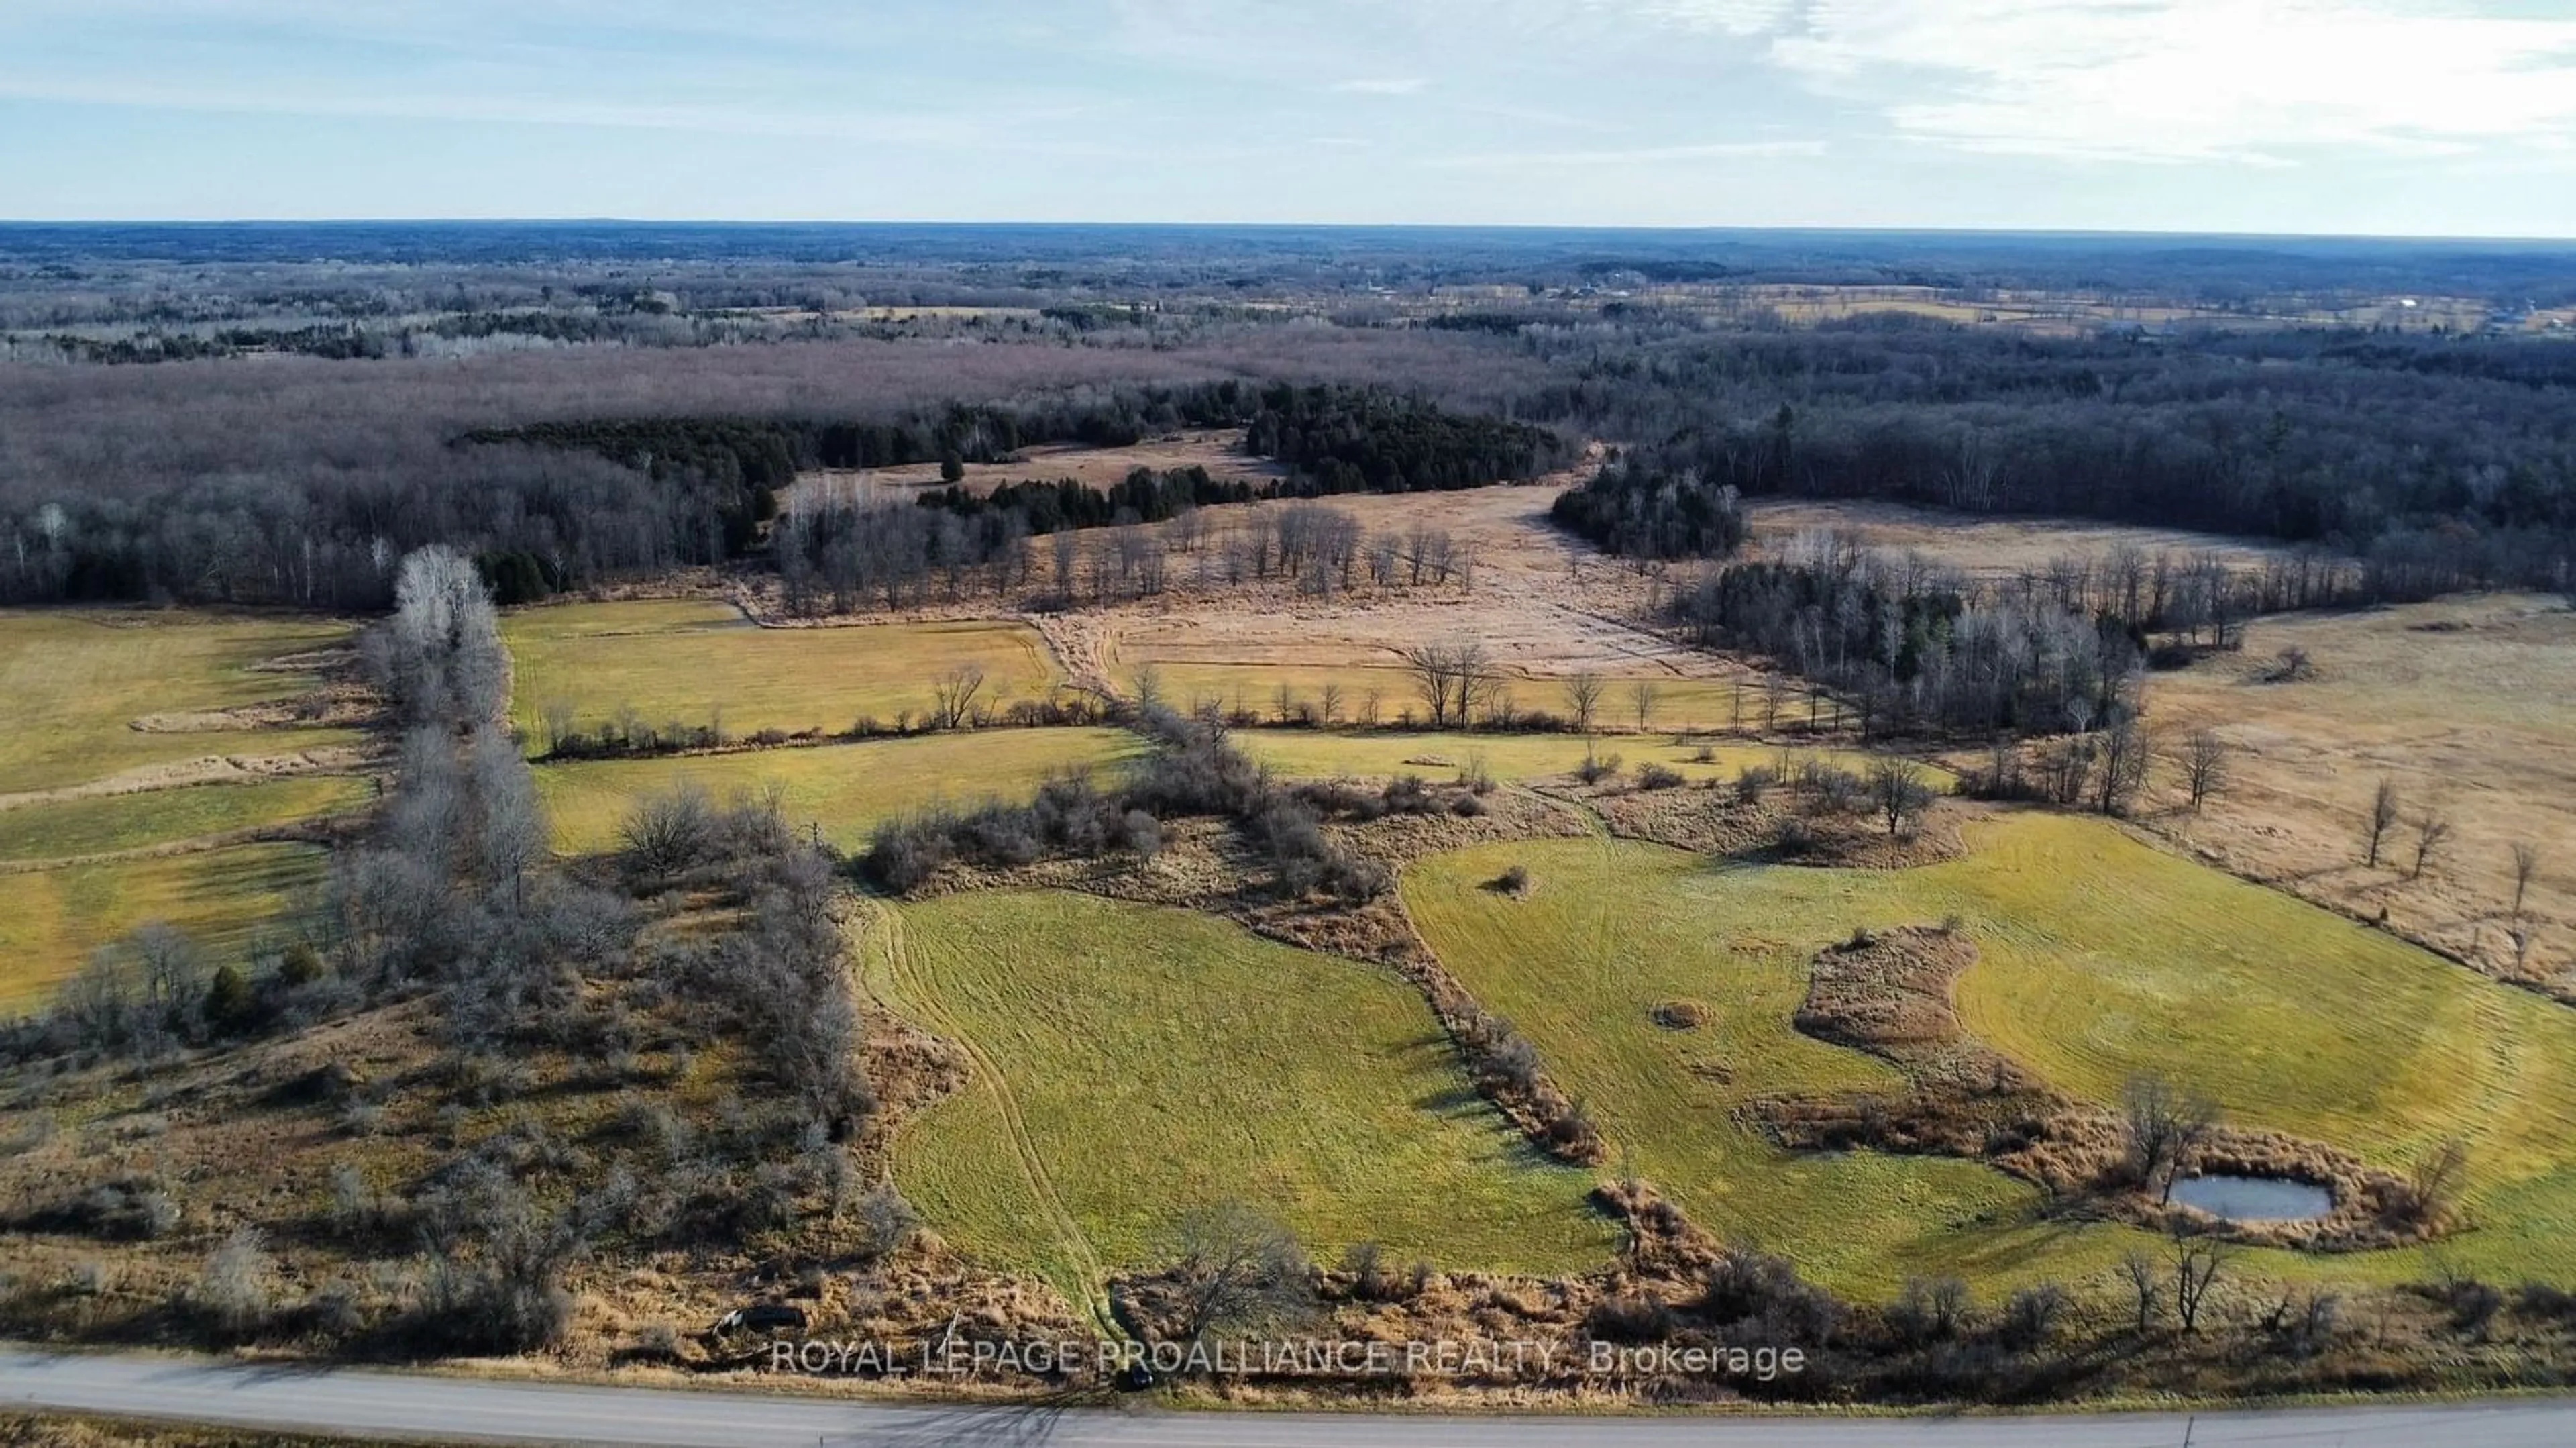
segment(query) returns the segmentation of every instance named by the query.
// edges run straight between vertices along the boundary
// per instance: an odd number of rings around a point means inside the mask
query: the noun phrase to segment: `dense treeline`
[[[1636,559],[1724,558],[1735,553],[1750,536],[1750,524],[1740,504],[1740,493],[1733,484],[1708,485],[1693,472],[1671,473],[1635,460],[1622,459],[1607,466],[1584,486],[1562,493],[1550,511],[1554,521],[1609,551]]]
[[[1722,516],[1724,492],[1893,500],[1977,512],[2075,515],[2322,544],[2368,560],[2374,597],[2416,597],[2486,582],[2561,588],[2576,579],[2576,398],[2561,379],[2564,348],[2550,341],[2465,341],[2313,331],[2242,337],[2036,339],[1884,319],[1805,332],[1694,338],[1616,351],[1587,348],[1579,380],[1558,387],[1534,415],[1561,415],[1642,444],[1600,489],[1560,515],[1593,538],[1646,552],[1726,551],[1727,530],[1697,521]]]
[[[2140,641],[2120,622],[2040,599],[2008,598],[1971,602],[1959,581],[1897,570],[1864,556],[1848,555],[1795,562],[1748,564],[1718,570],[1680,599],[1679,610],[1705,643],[1768,654],[1861,702],[1864,729],[1933,730],[1982,736],[2000,731],[2039,733],[2086,729],[2121,706],[2145,657]]]
[[[1270,338],[1260,351],[1231,343],[1168,352],[876,343],[643,352],[595,351],[356,366],[283,356],[249,369],[208,362],[153,368],[7,367],[0,388],[0,603],[138,599],[376,609],[390,603],[396,562],[414,548],[447,543],[484,556],[504,601],[728,558],[762,505],[750,480],[775,482],[782,456],[806,464],[807,427],[775,419],[841,417],[846,434],[815,426],[811,461],[940,456],[936,433],[958,397],[1017,399],[971,413],[990,430],[996,416],[1037,419],[1032,433],[953,438],[994,457],[1034,436],[1114,440],[1186,424],[1178,400],[1232,380],[1238,399],[1267,376],[1339,376],[1354,386],[1417,388],[1443,406],[1491,409],[1535,367],[1455,340],[1385,334],[1364,339],[1304,334]],[[469,441],[551,422],[600,448]],[[582,420],[619,414],[645,422],[634,430],[601,429]],[[741,425],[704,428],[686,420],[713,412]]]

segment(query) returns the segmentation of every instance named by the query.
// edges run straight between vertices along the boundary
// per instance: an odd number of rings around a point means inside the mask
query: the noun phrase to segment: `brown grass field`
[[[2161,552],[2189,558],[2213,553],[2237,569],[2252,568],[2283,550],[2267,542],[2180,530],[2077,520],[1961,514],[1894,503],[1765,499],[1748,501],[1757,553],[1774,552],[1801,533],[1828,533],[1852,538],[1865,548],[1900,554],[1917,553],[1975,579],[1994,580],[2045,569],[2052,561],[2069,558],[2100,560],[2124,545],[2151,556]]]
[[[2198,817],[2172,809],[2151,822],[2188,849],[2337,909],[2387,922],[2402,933],[2509,975],[2514,972],[2511,845],[2536,844],[2545,856],[2525,904],[2531,941],[2520,973],[2576,989],[2576,689],[2576,611],[2557,598],[2497,594],[2370,611],[2282,616],[2253,623],[2243,655],[2216,657],[2152,682],[2148,717],[2170,733],[2209,726],[2236,747],[2233,785]],[[2381,869],[2363,866],[2363,827],[2381,778],[2394,779],[2406,804]],[[2410,879],[2416,819],[2429,810],[2447,817],[2457,830],[2421,879]],[[2266,683],[2278,652],[2291,646],[2309,651],[2316,677],[2303,682]]]
[[[1008,482],[1073,480],[1103,490],[1120,482],[1138,466],[1159,472],[1201,466],[1218,480],[1242,480],[1257,486],[1288,475],[1283,465],[1243,452],[1241,430],[1189,430],[1121,448],[1103,448],[1072,444],[1047,444],[1022,449],[1014,462],[966,465],[963,486],[980,494]],[[893,489],[920,490],[943,486],[938,463],[928,463],[861,471],[822,470],[808,476],[824,480],[862,478],[877,486]]]

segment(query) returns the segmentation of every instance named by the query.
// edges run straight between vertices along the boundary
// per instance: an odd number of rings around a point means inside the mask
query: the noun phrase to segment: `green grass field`
[[[0,812],[0,862],[39,861],[108,853],[200,838],[257,826],[287,823],[352,810],[373,796],[367,781],[346,777],[302,776],[241,785],[207,785],[127,795],[93,797],[24,806]]]
[[[251,666],[282,655],[343,644],[350,633],[346,624],[306,618],[258,618],[205,613],[90,610],[0,610],[0,699],[8,700],[8,727],[0,732],[0,794],[46,789],[103,778],[129,769],[223,754],[281,755],[356,738],[345,730],[262,730],[148,734],[129,727],[135,719],[152,713],[221,708],[294,697],[314,685],[307,675],[255,671]]]
[[[773,782],[783,789],[786,818],[800,830],[819,824],[823,838],[845,851],[862,848],[874,826],[884,819],[942,799],[967,804],[995,796],[1014,801],[1027,799],[1049,775],[1075,768],[1112,769],[1142,748],[1137,736],[1113,729],[1054,728],[998,730],[700,757],[548,764],[536,768],[539,790],[551,818],[556,850],[571,855],[614,848],[621,822],[639,801],[691,781],[721,801],[737,791],[758,791]]]
[[[1441,782],[1478,760],[1498,780],[1515,781],[1570,773],[1584,762],[1588,745],[1582,737],[1569,734],[1483,734],[1259,729],[1236,731],[1229,740],[1282,776],[1296,778],[1416,774]],[[1731,779],[1748,764],[1781,767],[1815,756],[1851,768],[1865,767],[1868,757],[1846,751],[1793,749],[1741,744],[1713,744],[1714,763],[1695,762],[1699,745],[1679,746],[1667,738],[1608,735],[1590,746],[1600,757],[1617,756],[1629,772],[1650,761],[1674,768],[1693,780]]]
[[[518,611],[504,619],[504,635],[515,661],[513,721],[536,739],[549,706],[566,706],[579,729],[592,729],[630,708],[643,724],[721,725],[736,736],[766,729],[841,731],[864,715],[892,723],[903,710],[920,717],[932,709],[936,682],[952,668],[979,667],[987,679],[980,697],[997,705],[1044,696],[1063,679],[1038,633],[1024,625],[1001,622],[925,623],[794,630],[758,628],[729,604],[706,600],[658,600],[644,602],[558,605]]]
[[[94,951],[146,921],[164,920],[192,936],[218,963],[245,948],[261,931],[284,924],[321,878],[321,851],[301,845],[258,845],[163,857],[0,873],[0,1010],[34,1008],[55,983],[79,969]]]
[[[1984,1285],[2101,1273],[2144,1237],[2125,1228],[2039,1221],[2032,1191],[1976,1164],[1857,1155],[1787,1158],[1728,1117],[1752,1096],[1895,1083],[1877,1061],[1795,1036],[1789,1024],[1812,953],[1854,929],[1963,917],[1983,955],[1959,987],[1966,1027],[2072,1093],[2113,1101],[2128,1075],[2153,1069],[2218,1098],[2232,1123],[2295,1132],[2401,1168],[2428,1143],[2455,1132],[2474,1142],[2467,1208],[2476,1225],[2447,1248],[2462,1265],[2505,1279],[2569,1276],[2563,1244],[2576,1225],[2576,1016],[2313,907],[2155,850],[2099,820],[2024,813],[1972,828],[1968,858],[1908,872],[1871,872],[1712,864],[1672,850],[1603,840],[1502,844],[1420,862],[1404,877],[1404,898],[1434,950],[1484,1004],[1517,1020],[1567,1090],[1588,1100],[1614,1145],[1714,1231],[1788,1254],[1842,1289],[1884,1293],[1909,1273],[1958,1273]],[[2395,1280],[2424,1270],[2420,1251],[2343,1255],[2249,1254],[2247,1269],[2289,1276]],[[1647,1018],[1653,1004],[1678,998],[1711,1007],[1711,1023],[1674,1033]],[[1514,901],[1480,887],[1513,862],[1532,871],[1534,894]]]
[[[995,1263],[1041,1271],[1081,1301],[1093,1296],[1102,1270],[1151,1262],[1173,1215],[1190,1206],[1236,1197],[1279,1213],[1311,1251],[1329,1259],[1355,1240],[1378,1240],[1396,1261],[1531,1271],[1575,1270],[1607,1258],[1616,1231],[1583,1202],[1594,1176],[1541,1159],[1474,1092],[1418,993],[1382,969],[1272,944],[1214,918],[1060,893],[984,893],[900,907],[871,931],[871,981],[924,1026],[972,1048],[976,1080],[908,1127],[896,1144],[895,1180],[939,1234]]]

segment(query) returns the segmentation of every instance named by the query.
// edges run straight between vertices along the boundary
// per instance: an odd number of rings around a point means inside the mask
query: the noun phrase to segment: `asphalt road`
[[[1063,1448],[1547,1448],[1596,1442],[1630,1448],[2158,1448],[2419,1448],[2563,1448],[2576,1442],[2576,1400],[2185,1415],[2109,1415],[2039,1418],[1857,1420],[1468,1418],[1180,1413],[1107,1409],[951,1408],[846,1404],[775,1396],[515,1383],[342,1369],[262,1368],[147,1356],[64,1356],[0,1350],[0,1405],[66,1408],[269,1428],[417,1437],[694,1448],[843,1448],[847,1445],[1059,1445]]]

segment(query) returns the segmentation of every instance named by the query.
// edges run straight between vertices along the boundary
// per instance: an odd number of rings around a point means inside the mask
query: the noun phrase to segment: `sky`
[[[1921,227],[2576,237],[2576,0],[1044,0],[0,0],[0,218],[84,220],[577,217],[768,220],[1095,221]]]

